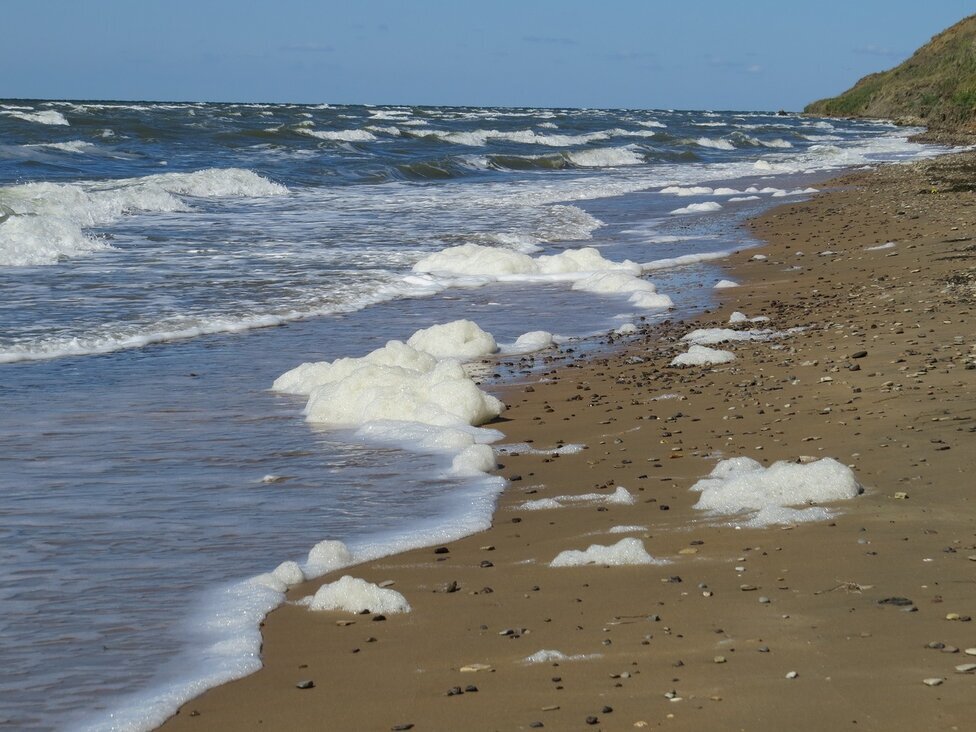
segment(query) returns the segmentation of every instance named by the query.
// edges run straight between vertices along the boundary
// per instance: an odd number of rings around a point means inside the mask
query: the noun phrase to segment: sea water
[[[360,356],[431,325],[469,318],[504,344],[543,330],[567,349],[567,339],[691,312],[711,303],[724,252],[754,244],[737,225],[772,204],[801,199],[836,170],[932,154],[893,125],[741,112],[65,102],[0,101],[0,564],[0,727],[14,729],[148,729],[203,689],[259,667],[259,620],[282,599],[278,590],[249,580],[288,560],[301,562],[320,540],[341,540],[357,560],[470,533],[487,526],[501,482],[495,477],[458,475],[443,454],[411,445],[409,428],[400,444],[304,420],[305,397],[271,391],[275,379],[303,362]]]

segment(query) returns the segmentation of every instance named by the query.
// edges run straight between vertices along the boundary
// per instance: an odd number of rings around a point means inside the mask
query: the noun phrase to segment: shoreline
[[[539,722],[556,729],[584,727],[589,716],[606,729],[658,725],[737,729],[745,725],[814,727],[923,720],[932,729],[963,728],[970,677],[952,671],[968,657],[925,648],[928,641],[966,647],[966,626],[944,618],[976,612],[957,576],[966,576],[972,538],[957,510],[966,498],[958,473],[972,468],[955,427],[973,427],[972,409],[963,408],[972,388],[964,303],[936,301],[925,314],[921,297],[939,294],[933,277],[957,274],[958,260],[929,260],[929,248],[947,257],[976,223],[957,203],[970,192],[918,193],[926,168],[952,166],[959,155],[837,178],[838,190],[774,209],[750,225],[766,246],[730,257],[727,270],[742,286],[721,292],[721,307],[690,322],[651,327],[620,350],[557,367],[548,380],[503,388],[505,443],[585,443],[579,454],[499,456],[510,484],[498,503],[492,529],[447,545],[446,554],[425,548],[344,569],[290,591],[291,601],[346,573],[375,582],[393,580],[414,611],[382,621],[285,605],[265,620],[264,669],[188,702],[164,727],[389,729],[410,723],[417,729],[522,729]],[[850,464],[867,491],[828,522],[758,530],[705,522],[687,488],[714,467],[718,453],[767,461],[824,455]],[[738,358],[730,365],[679,370],[666,368],[678,337],[695,327],[724,327],[732,310],[771,317],[774,329],[805,326],[808,330],[781,341],[725,344]],[[556,569],[545,566],[558,552],[621,539],[604,532],[615,524],[647,526],[633,533],[663,565]],[[621,484],[636,494],[637,504],[570,507],[547,511],[514,511],[523,500],[614,489]],[[899,437],[928,401],[928,384],[948,420],[912,424],[911,438]],[[519,661],[543,649],[601,657],[527,665]],[[917,614],[876,603],[888,597],[911,597]],[[803,272],[782,272],[800,246]],[[891,250],[862,251],[890,240],[898,242]],[[936,676],[947,679],[937,689],[921,683]],[[492,666],[479,672],[459,671],[472,663]],[[676,392],[684,399],[653,401],[653,397]],[[315,681],[311,689],[295,689],[304,678]],[[474,684],[479,691],[446,695]]]

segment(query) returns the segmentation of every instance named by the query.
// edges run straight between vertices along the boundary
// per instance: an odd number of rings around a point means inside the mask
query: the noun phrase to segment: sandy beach
[[[187,702],[162,730],[476,730],[661,728],[679,730],[966,730],[974,727],[976,640],[976,530],[973,515],[976,350],[972,321],[976,287],[975,156],[966,153],[858,173],[833,180],[814,200],[780,206],[749,225],[764,245],[732,255],[725,274],[740,286],[717,291],[720,306],[692,321],[668,323],[608,339],[602,356],[580,361],[568,349],[548,357],[551,369],[497,394],[509,407],[496,425],[510,442],[534,447],[499,457],[499,473],[510,480],[490,530],[444,546],[418,550],[342,570],[291,590],[295,601],[346,574],[391,587],[408,599],[412,612],[380,616],[317,611],[289,603],[270,615],[264,625],[263,670]],[[763,464],[831,458],[851,467],[864,494],[835,504],[828,520],[756,528],[693,508],[701,495],[688,489],[725,458],[749,457]],[[735,354],[735,361],[711,366],[669,367],[672,358],[688,349],[681,337],[700,328],[773,329],[775,338],[714,344]],[[558,553],[635,537],[658,563],[627,566],[550,567]],[[526,501],[596,493],[596,497],[550,509],[525,510]],[[603,500],[623,486],[636,499],[630,504]],[[530,664],[525,659],[546,649],[566,655]],[[733,312],[770,321],[729,325]],[[583,445],[586,449],[556,451],[560,445]]]

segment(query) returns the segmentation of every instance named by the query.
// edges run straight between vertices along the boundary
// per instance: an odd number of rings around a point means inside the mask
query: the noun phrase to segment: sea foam
[[[738,457],[720,461],[709,475],[692,486],[691,490],[702,493],[694,508],[719,515],[747,514],[749,525],[755,526],[816,520],[821,520],[829,515],[828,510],[818,506],[799,509],[793,507],[819,503],[847,500],[858,496],[863,490],[850,468],[829,457],[805,464],[781,461],[766,468],[752,458]]]

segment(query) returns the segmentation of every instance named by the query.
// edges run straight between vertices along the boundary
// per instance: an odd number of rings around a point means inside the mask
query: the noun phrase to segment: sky
[[[783,0],[345,0],[0,0],[5,31],[0,50],[0,98],[345,103],[724,110],[799,110],[810,101],[842,92],[865,74],[897,65],[935,34],[976,10],[965,0],[821,0],[812,3]]]

